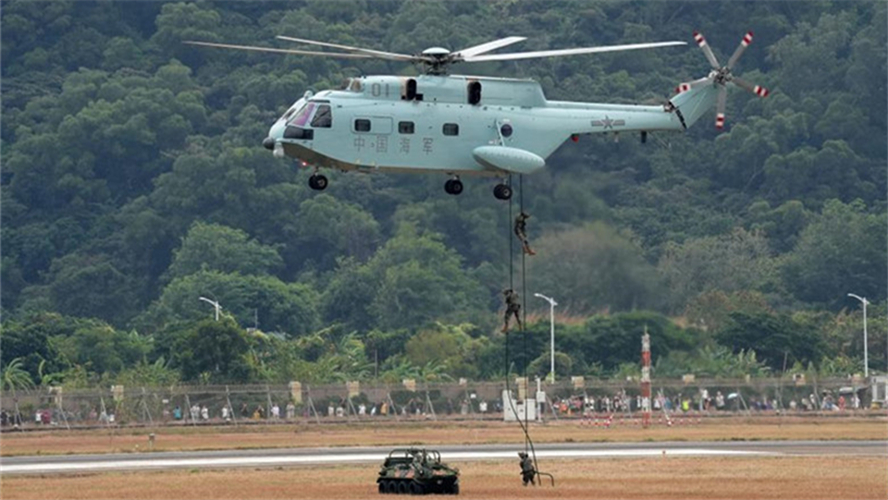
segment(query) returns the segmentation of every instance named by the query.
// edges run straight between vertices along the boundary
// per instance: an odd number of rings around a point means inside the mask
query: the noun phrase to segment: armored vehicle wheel
[[[382,494],[386,493],[386,482],[384,481],[379,481],[378,484],[378,493]]]
[[[405,481],[402,481],[397,483],[397,493],[400,494],[408,494],[410,491],[410,487],[409,483]]]
[[[394,494],[397,493],[397,483],[394,481],[384,481],[385,487],[385,492],[390,494]]]
[[[458,495],[459,493],[459,484],[456,484],[452,485],[450,490],[449,493],[454,495]]]
[[[420,484],[415,482],[410,484],[410,493],[414,495],[423,495],[425,492],[425,488]]]
[[[309,185],[312,189],[322,191],[327,187],[328,183],[328,179],[323,175],[317,174],[313,174],[309,179]]]
[[[497,199],[504,200],[509,200],[512,196],[512,188],[505,184],[498,184],[494,189],[494,195]]]

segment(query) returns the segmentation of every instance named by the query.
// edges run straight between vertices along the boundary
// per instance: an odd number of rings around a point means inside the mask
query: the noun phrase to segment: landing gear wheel
[[[449,179],[445,184],[445,192],[452,195],[458,195],[462,193],[464,187],[462,183],[459,179]]]
[[[323,175],[317,174],[313,174],[309,179],[309,185],[312,189],[320,191],[325,190],[328,184],[328,179]]]
[[[512,196],[512,189],[509,185],[505,184],[497,184],[494,189],[494,195],[497,199],[504,200],[509,200]]]

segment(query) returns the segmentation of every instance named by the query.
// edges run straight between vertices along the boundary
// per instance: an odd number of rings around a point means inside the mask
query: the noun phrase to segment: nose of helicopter
[[[273,151],[278,140],[282,138],[284,129],[286,125],[283,120],[278,120],[269,130],[268,135],[262,142],[263,147],[269,150]]]

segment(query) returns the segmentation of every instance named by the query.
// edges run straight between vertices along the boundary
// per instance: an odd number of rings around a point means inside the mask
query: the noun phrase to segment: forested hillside
[[[756,38],[734,72],[772,90],[767,100],[736,89],[729,93],[727,131],[716,134],[711,113],[684,134],[653,134],[644,145],[635,136],[588,136],[562,146],[542,172],[524,179],[524,204],[532,215],[528,229],[537,255],[527,260],[527,303],[531,318],[547,319],[548,304],[532,296],[539,291],[559,301],[558,372],[604,376],[633,370],[642,328],[652,331],[655,366],[661,375],[742,376],[793,367],[838,374],[862,372],[862,313],[849,291],[868,298],[870,369],[886,370],[886,323],[888,135],[888,8],[884,2],[717,2],[355,1],[172,3],[151,2],[3,1],[2,10],[2,361],[4,385],[126,383],[321,381],[374,377],[397,379],[502,376],[501,293],[509,283],[509,205],[493,199],[489,180],[468,179],[461,197],[445,195],[439,176],[331,174],[331,187],[321,194],[307,187],[307,173],[261,147],[269,127],[304,91],[337,87],[344,78],[364,74],[416,74],[411,66],[382,61],[352,61],[216,50],[182,44],[183,39],[282,47],[273,37],[285,35],[407,53],[438,45],[454,50],[513,34],[529,38],[514,50],[536,50],[668,40],[689,41],[694,30],[704,32],[720,59],[728,57],[748,29]],[[705,76],[709,66],[693,42],[686,47],[457,67],[456,72],[537,79],[549,99],[628,103],[663,103],[678,83]],[[531,370],[546,373],[548,322],[531,325]],[[223,306],[223,321],[212,321],[213,308],[199,297],[212,297]]]

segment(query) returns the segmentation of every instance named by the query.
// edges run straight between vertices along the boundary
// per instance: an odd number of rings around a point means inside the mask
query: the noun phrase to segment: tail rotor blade
[[[724,128],[727,91],[727,89],[725,86],[721,86],[719,90],[717,101],[716,118],[715,127],[720,130]]]
[[[740,45],[737,48],[734,53],[729,60],[727,64],[727,69],[732,69],[734,65],[739,58],[750,44],[751,44],[753,37],[752,31],[748,31],[741,41]]]
[[[756,85],[754,85],[742,79],[734,76],[731,80],[734,84],[742,88],[763,98],[769,96],[769,90],[763,87]]]
[[[720,66],[717,60],[702,34],[698,32],[694,32],[693,36],[695,40],[698,45],[703,51],[712,68],[715,69],[719,69]]]
[[[706,84],[711,84],[713,81],[713,79],[709,77],[704,77],[694,81],[681,83],[675,89],[676,93],[682,93]]]

